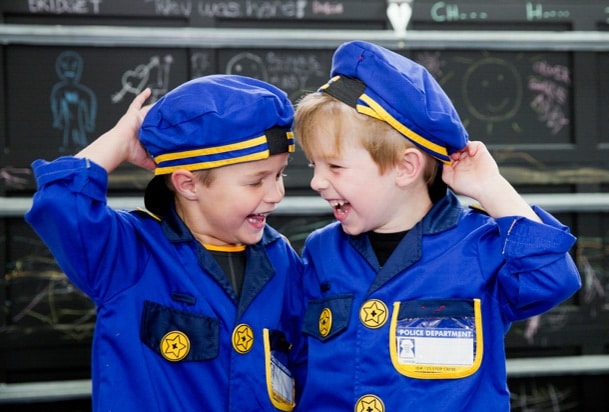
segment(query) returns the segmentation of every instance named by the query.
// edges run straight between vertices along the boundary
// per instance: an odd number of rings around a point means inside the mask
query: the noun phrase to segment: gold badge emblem
[[[161,340],[160,347],[161,355],[166,359],[173,362],[177,362],[183,360],[188,354],[190,350],[190,342],[186,334],[180,331],[171,331],[164,335]]]
[[[362,306],[360,310],[360,319],[363,324],[367,327],[373,329],[378,328],[384,325],[388,318],[388,309],[384,302],[376,299],[372,299],[365,302]]]
[[[383,403],[380,398],[374,395],[363,395],[357,402],[355,408],[355,412],[384,412],[385,408]]]
[[[330,332],[332,327],[332,311],[328,308],[324,308],[320,315],[319,322],[319,326],[318,324],[320,335],[325,338]]]
[[[254,341],[254,337],[253,332],[250,326],[245,324],[239,324],[234,330],[232,336],[232,342],[234,350],[239,353],[242,354],[249,352],[253,345]]]

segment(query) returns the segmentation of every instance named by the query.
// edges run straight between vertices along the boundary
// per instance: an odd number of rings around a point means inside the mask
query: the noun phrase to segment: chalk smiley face
[[[492,57],[488,57],[478,61],[467,69],[462,86],[463,99],[470,114],[479,120],[487,122],[498,122],[508,120],[516,114],[522,104],[523,94],[523,87],[517,69],[506,60]],[[482,93],[485,99],[476,99],[472,97]]]

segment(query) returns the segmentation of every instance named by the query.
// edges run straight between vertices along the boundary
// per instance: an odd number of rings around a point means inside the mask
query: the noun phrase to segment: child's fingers
[[[151,90],[150,88],[146,88],[135,97],[130,105],[130,108],[134,108],[139,110],[150,96],[151,94]]]

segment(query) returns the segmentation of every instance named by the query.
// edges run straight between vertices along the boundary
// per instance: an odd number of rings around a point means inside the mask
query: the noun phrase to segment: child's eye
[[[310,168],[314,168],[315,167],[315,163],[313,162],[309,162],[307,166]]]
[[[283,172],[278,173],[276,177],[277,180],[281,179],[287,176],[287,174],[286,173],[282,171]]]

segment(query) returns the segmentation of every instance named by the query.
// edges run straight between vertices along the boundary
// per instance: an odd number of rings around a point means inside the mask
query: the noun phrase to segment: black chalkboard
[[[598,73],[599,82],[598,82],[600,101],[598,107],[600,112],[598,120],[600,129],[600,141],[607,146],[609,143],[609,53],[599,54]]]
[[[48,47],[15,45],[6,47],[6,69],[4,74],[6,93],[6,135],[1,143],[3,163],[11,167],[4,171],[13,178],[6,180],[6,192],[26,192],[34,190],[34,182],[26,172],[31,162],[37,158],[53,159],[59,156],[73,154],[114,125],[134,96],[146,87],[154,89],[151,103],[174,87],[191,78],[216,73],[240,74],[261,79],[276,85],[286,91],[294,103],[305,93],[315,90],[326,81],[330,70],[332,50],[171,49],[87,47]],[[110,184],[111,190],[140,190],[149,178],[148,174],[128,167],[111,176]],[[298,151],[293,155],[291,171],[286,180],[286,185],[297,190],[301,188],[308,189],[310,170],[302,152]]]
[[[124,111],[134,95],[145,87],[153,87],[153,101],[177,85],[191,78],[214,73],[241,74],[265,80],[285,90],[294,103],[303,95],[315,90],[326,81],[330,72],[333,49],[240,48],[198,49],[179,48],[79,47],[5,45],[4,97],[6,104],[0,123],[5,122],[6,134],[1,142],[3,163],[12,167],[11,174],[15,175],[38,157],[50,158],[73,153],[112,126]],[[520,166],[510,177],[515,184],[554,185],[563,183],[552,176],[557,169],[573,168],[574,179],[587,166],[597,167],[609,146],[590,152],[590,135],[601,134],[606,143],[609,126],[600,119],[608,119],[606,82],[600,82],[600,118],[596,119],[594,109],[598,101],[589,90],[590,100],[580,92],[578,105],[573,102],[578,81],[592,83],[607,76],[608,58],[600,53],[597,66],[588,52],[582,58],[576,52],[533,51],[428,50],[401,50],[404,54],[428,68],[453,101],[472,140],[483,140],[498,152],[500,164],[507,166],[515,162]],[[311,173],[301,151],[296,151],[286,186],[298,192],[307,192]],[[140,189],[143,183],[131,171],[127,175],[111,179],[111,189]],[[26,178],[27,184],[18,179],[5,180],[6,192],[33,189],[33,180]],[[66,123],[63,119],[78,107],[81,123]],[[573,61],[578,60],[580,69],[589,71],[576,74]],[[598,184],[609,180],[597,173]],[[531,179],[531,172],[543,174]]]
[[[573,143],[572,122],[572,65],[569,53],[535,52],[461,51],[416,51],[411,54],[412,58],[428,68],[450,97],[457,109],[472,139],[485,141],[489,144],[505,144],[509,145]]]
[[[114,125],[134,96],[146,87],[153,89],[152,102],[170,90],[188,79],[188,66],[187,51],[183,49],[92,48],[39,47],[35,46],[8,46],[5,51],[6,61],[5,72],[7,133],[3,142],[4,164],[16,167],[27,167],[31,161],[39,157],[51,159],[63,155],[74,153]]]
[[[154,89],[153,101],[175,86],[191,78],[214,73],[233,73],[259,78],[284,89],[295,103],[304,94],[315,90],[328,79],[333,49],[244,48],[194,48],[76,47],[9,45],[3,47],[5,60],[2,85],[5,110],[0,115],[0,125],[6,132],[0,141],[0,157],[11,178],[2,180],[2,193],[30,192],[34,187],[33,180],[19,176],[36,157],[52,158],[72,153],[112,126],[124,111],[134,95],[148,85]],[[606,53],[542,51],[432,50],[400,50],[406,55],[428,68],[453,101],[472,139],[485,141],[492,149],[508,178],[516,185],[536,186],[539,191],[546,184],[555,190],[572,190],[558,185],[609,183],[609,174],[603,170],[609,146],[608,82],[609,60]],[[310,171],[301,151],[294,154],[286,187],[294,193],[309,192]],[[126,175],[111,176],[110,188],[120,190],[141,189],[143,181],[130,170]],[[83,123],[77,125],[62,123],[61,113],[69,114],[77,101]],[[61,70],[70,70],[70,64],[78,72],[78,79],[63,80]]]

